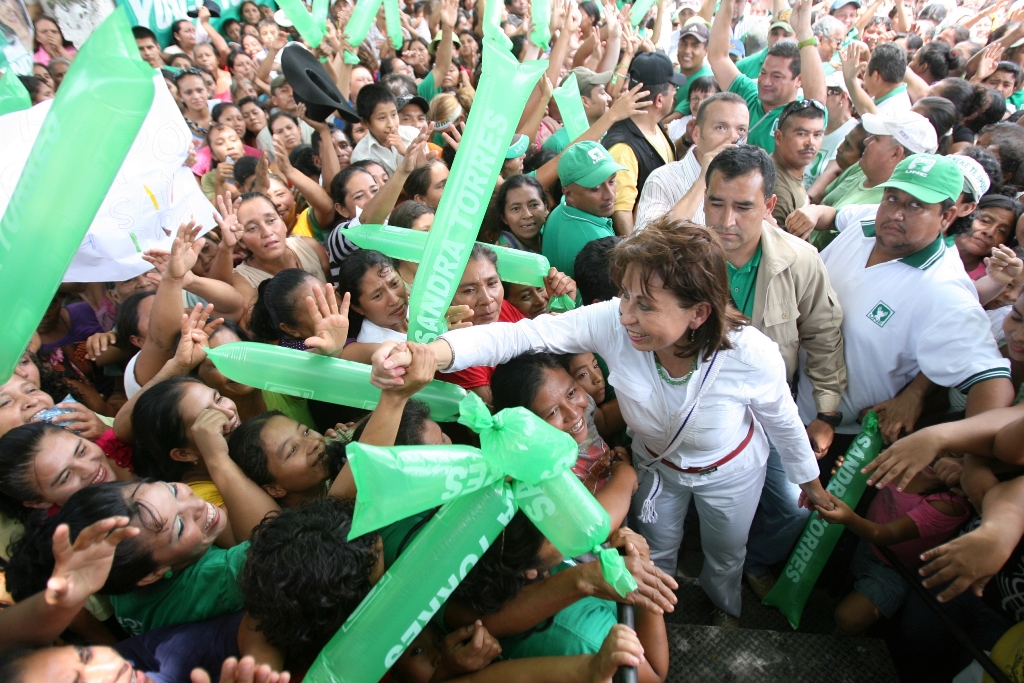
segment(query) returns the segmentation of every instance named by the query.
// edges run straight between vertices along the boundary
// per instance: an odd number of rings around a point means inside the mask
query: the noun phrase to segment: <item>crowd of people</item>
[[[1006,0],[825,0],[658,0],[639,21],[625,3],[554,0],[547,46],[533,43],[534,10],[526,0],[504,0],[500,22],[518,61],[548,60],[508,148],[482,225],[445,316],[449,330],[428,345],[408,341],[410,297],[419,265],[357,246],[345,233],[362,224],[431,231],[481,81],[484,0],[407,0],[401,4],[402,47],[391,43],[383,4],[364,42],[353,46],[345,30],[355,2],[334,0],[322,44],[310,49],[283,10],[246,0],[230,19],[211,2],[173,23],[169,45],[143,25],[132,29],[141,58],[161,74],[194,139],[186,164],[216,211],[216,226],[181,225],[169,250],[145,251],[148,271],[127,281],[62,284],[12,375],[0,384],[0,681],[103,680],[268,682],[296,681],[436,512],[432,510],[350,540],[357,487],[345,449],[353,442],[378,446],[480,444],[476,434],[456,423],[438,423],[415,394],[435,378],[475,393],[494,411],[524,407],[579,444],[574,472],[612,519],[607,545],[620,550],[639,588],[623,597],[606,582],[596,557],[566,558],[520,511],[386,675],[389,681],[610,681],[618,666],[636,666],[642,682],[665,681],[670,669],[665,614],[674,611],[683,536],[696,536],[704,556],[699,582],[713,605],[707,624],[738,629],[745,583],[759,599],[770,593],[811,514],[847,529],[821,580],[836,597],[836,633],[885,637],[903,680],[949,681],[972,663],[963,632],[986,652],[1024,618],[1024,451],[1024,92],[1024,5]],[[244,385],[222,374],[206,351],[244,340],[369,364],[381,401],[371,412]],[[19,76],[35,104],[54,97],[76,53],[53,17],[37,17],[34,76]],[[886,449],[866,468],[869,490],[854,508],[825,489],[870,411],[875,411]],[[293,43],[313,53],[344,100],[326,119],[307,111],[308,82],[288,82],[281,54]],[[498,257],[504,248],[542,254],[551,265],[542,287],[503,281]],[[551,93],[572,74],[589,127],[573,139]],[[616,601],[636,605],[635,628],[617,625]],[[913,589],[901,568],[919,574],[930,599]]]

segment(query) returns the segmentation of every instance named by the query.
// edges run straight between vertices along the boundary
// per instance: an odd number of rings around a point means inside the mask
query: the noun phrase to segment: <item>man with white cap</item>
[[[936,152],[938,143],[934,128],[926,118],[914,112],[908,112],[899,116],[886,118],[866,113],[861,122],[868,135],[865,141],[865,150],[859,162],[849,167],[828,187],[821,205],[812,205],[796,210],[787,218],[786,227],[791,233],[801,235],[809,232],[813,223],[814,231],[808,239],[821,250],[835,238],[834,224],[837,212],[845,206],[859,204],[880,204],[884,190],[882,184],[888,181],[897,165],[912,154]]]
[[[839,404],[842,415],[830,453],[822,462],[824,473],[833,457],[845,451],[860,427],[857,421],[863,411],[873,408],[884,412],[888,404],[921,373],[940,386],[955,387],[967,397],[967,415],[1010,405],[1014,397],[1007,360],[1001,356],[990,330],[991,325],[955,249],[948,248],[941,234],[957,216],[955,203],[963,191],[964,178],[957,164],[947,158],[931,154],[914,154],[901,161],[882,187],[883,197],[874,217],[847,227],[821,255],[844,313],[842,326],[848,382]],[[802,419],[808,424],[817,415],[810,381],[801,375],[796,398]]]
[[[848,134],[859,122],[853,115],[852,106],[843,76],[839,71],[826,76],[827,95],[825,104],[828,112],[825,134],[820,150],[814,160],[805,171],[803,180],[805,188],[809,188],[836,156],[838,149]]]

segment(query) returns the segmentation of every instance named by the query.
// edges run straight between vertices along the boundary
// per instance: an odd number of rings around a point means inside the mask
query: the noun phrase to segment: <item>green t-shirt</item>
[[[572,141],[569,139],[568,130],[563,126],[545,140],[541,148],[544,150],[550,150],[560,154],[568,145]]]
[[[743,267],[737,268],[727,261],[727,270],[731,296],[737,308],[747,317],[751,317],[754,306],[754,294],[757,275],[762,253],[762,248],[760,243],[753,257]]]
[[[430,103],[434,96],[442,92],[440,88],[436,87],[433,72],[431,69],[418,85],[417,88],[418,94]]]
[[[746,143],[760,147],[770,154],[774,152],[775,146],[774,133],[778,125],[778,121],[785,105],[776,108],[766,113],[758,96],[758,90],[756,81],[740,73],[732,82],[729,91],[739,95],[746,101],[750,117],[750,126],[747,136]]]
[[[711,68],[705,63],[701,68],[691,76],[687,78],[687,82],[683,87],[677,88],[674,110],[684,115],[688,115],[692,114],[689,102],[689,94],[692,83],[697,79],[708,76],[714,76]]]
[[[547,627],[543,625],[527,634],[500,639],[503,659],[519,659],[533,657],[590,654],[597,653],[608,633],[617,622],[617,610],[614,602],[592,597],[586,597],[565,608],[556,614]],[[552,575],[575,565],[573,561],[566,561],[551,571]]]
[[[826,188],[826,193],[822,200],[822,204],[839,210],[848,205],[863,204],[880,204],[885,189],[879,186],[869,188],[865,187],[866,177],[859,163],[857,163],[844,171],[841,175]]]
[[[309,410],[306,399],[295,397],[266,390],[262,390],[262,394],[267,410],[278,410],[288,417],[314,430],[317,428]]]
[[[542,253],[556,269],[572,277],[574,276],[574,260],[581,249],[590,241],[615,235],[611,218],[604,218],[592,215],[566,205],[563,198],[562,203],[550,214],[543,229]]]
[[[762,50],[740,60],[735,64],[740,73],[752,79],[757,80],[767,55],[767,47]]]
[[[409,517],[384,527],[380,532],[383,546],[385,567],[391,567],[405,548],[414,540],[426,525],[427,521],[433,516],[435,510],[430,510]]]
[[[243,569],[249,545],[247,541],[228,549],[213,546],[195,563],[148,586],[139,588],[127,594],[109,596],[118,621],[129,635],[139,635],[159,627],[203,621],[244,608],[244,599],[237,579]]]
[[[1008,98],[1006,100],[1007,103],[1013,105],[1016,109],[1020,109],[1024,104],[1024,90],[1020,90],[1015,92]]]

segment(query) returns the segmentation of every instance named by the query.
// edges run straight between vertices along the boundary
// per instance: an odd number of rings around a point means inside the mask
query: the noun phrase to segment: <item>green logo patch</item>
[[[884,327],[885,325],[896,312],[883,301],[879,301],[871,310],[867,315],[870,320],[880,327]]]

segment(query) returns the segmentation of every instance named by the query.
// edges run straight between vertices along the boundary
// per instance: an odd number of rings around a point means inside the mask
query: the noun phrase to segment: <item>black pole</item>
[[[635,630],[634,608],[632,604],[618,603],[618,622],[634,630]],[[623,666],[618,669],[613,679],[614,683],[638,683],[638,672],[636,667],[629,667]]]

